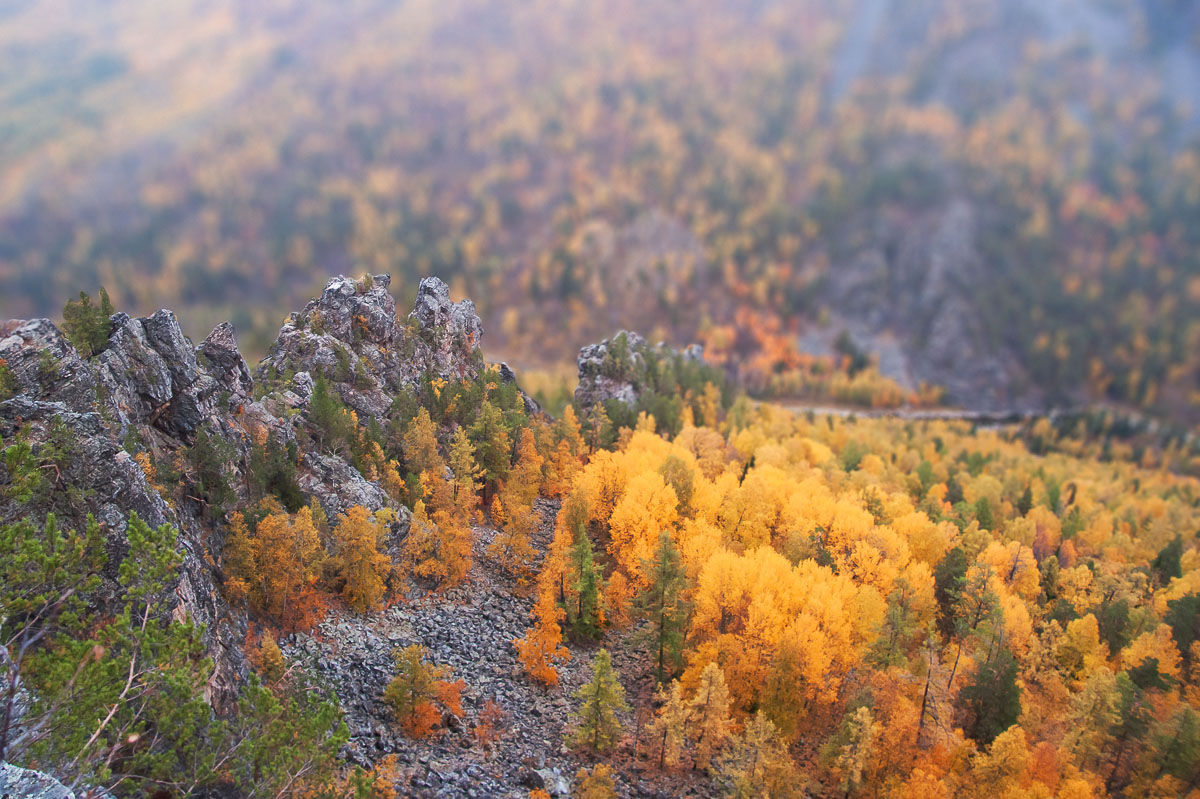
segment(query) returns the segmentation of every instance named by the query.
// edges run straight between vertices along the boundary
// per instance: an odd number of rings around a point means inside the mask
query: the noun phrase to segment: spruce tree
[[[582,638],[597,638],[600,633],[600,608],[599,597],[601,586],[601,579],[598,568],[595,563],[592,543],[584,527],[579,525],[576,529],[572,549],[572,565],[575,575],[574,587],[576,594],[568,613],[570,630],[574,636]]]
[[[1031,487],[1027,485],[1017,503],[1017,510],[1022,517],[1029,513],[1033,506],[1033,499]]]
[[[654,658],[656,679],[661,683],[677,671],[681,660],[687,617],[687,608],[681,597],[688,581],[680,556],[669,533],[662,530],[654,557],[645,562],[645,571],[650,583],[638,598],[638,614],[649,622],[649,627],[643,635],[644,642],[649,647]]]
[[[475,458],[485,483],[485,501],[489,502],[496,485],[508,475],[511,459],[511,440],[509,435],[510,429],[506,423],[501,409],[486,399],[481,405],[475,421],[469,428],[468,432],[475,449]]]
[[[592,679],[578,690],[575,695],[580,701],[580,707],[576,714],[571,735],[572,742],[577,746],[588,747],[596,751],[604,751],[611,748],[617,741],[621,732],[621,724],[616,715],[616,711],[628,711],[624,689],[618,680],[612,667],[610,655],[607,650],[601,649],[592,661]]]
[[[328,450],[333,450],[343,444],[347,430],[345,407],[340,398],[331,388],[324,375],[318,373],[308,405],[308,416],[313,425],[315,437],[320,445]]]
[[[936,565],[934,570],[935,588],[935,595],[939,608],[938,627],[946,639],[952,638],[956,631],[956,621],[960,611],[960,603],[968,565],[966,555],[960,547],[955,547],[946,553]]]
[[[233,458],[232,447],[223,439],[202,430],[197,434],[195,442],[189,451],[189,459],[194,469],[194,488],[198,496],[205,504],[205,514],[210,518],[218,518],[222,516],[229,505],[235,500],[236,496],[227,479],[228,464]]]
[[[14,376],[5,359],[0,358],[0,402],[9,399],[17,393],[18,387]]]

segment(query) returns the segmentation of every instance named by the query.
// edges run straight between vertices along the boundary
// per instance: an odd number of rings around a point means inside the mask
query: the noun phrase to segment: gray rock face
[[[17,385],[17,394],[33,400],[53,400],[71,407],[83,407],[94,401],[96,396],[96,378],[92,371],[51,321],[46,318],[26,321],[14,320],[0,324],[0,358],[5,360]]]
[[[397,389],[415,387],[426,373],[453,379],[475,379],[482,364],[476,351],[482,337],[482,326],[472,301],[450,302],[448,286],[435,276],[421,281],[415,306],[407,325],[397,323],[394,299],[389,295],[390,275],[376,275],[367,283],[340,276],[329,281],[320,297],[307,304],[303,311],[293,314],[282,327],[278,338],[258,370],[259,378],[305,371],[325,377],[348,405],[361,415],[379,418],[386,414]]]
[[[577,359],[579,381],[574,396],[580,407],[587,408],[610,399],[615,399],[631,407],[637,403],[638,387],[635,382],[637,374],[644,369],[644,360],[641,351],[646,345],[645,339],[636,333],[622,331],[611,340],[607,339],[600,343],[583,347]],[[625,336],[628,352],[628,365],[614,364],[614,341],[621,336]]]
[[[330,519],[356,505],[376,509],[393,505],[386,494],[376,483],[368,482],[356,469],[341,458],[317,453],[305,453],[303,464],[304,468],[299,478],[300,488],[307,494],[317,498]]]
[[[880,360],[886,374],[911,387],[920,381],[946,387],[948,401],[982,409],[1039,406],[1043,399],[1032,387],[1022,367],[985,328],[977,312],[979,288],[988,269],[979,247],[977,210],[967,201],[952,201],[944,206],[913,216],[886,215],[876,219],[867,238],[871,246],[852,250],[845,260],[831,268],[822,300],[836,312],[829,331],[846,329],[863,350],[891,355]]]
[[[133,432],[151,449],[169,457],[183,450],[190,435],[203,425],[224,436],[229,426],[228,410],[214,400],[219,391],[241,392],[241,385],[224,374],[212,375],[202,369],[172,313],[161,312],[143,320],[117,314],[107,348],[91,362],[83,361],[52,323],[42,320],[19,324],[0,344],[0,357],[17,366],[18,395],[0,405],[0,435],[10,440],[19,430],[39,454],[49,447],[68,449],[53,468],[57,490],[50,493],[45,507],[0,503],[0,522],[55,511],[62,523],[80,527],[90,511],[103,526],[108,557],[102,597],[114,598],[119,566],[128,549],[125,531],[130,512],[152,526],[171,524],[179,529],[183,562],[173,594],[178,600],[176,612],[206,625],[206,642],[216,667],[209,681],[210,697],[219,705],[231,700],[246,671],[238,645],[244,636],[244,620],[224,605],[207,562],[210,538],[193,509],[170,507],[121,442]]]
[[[577,361],[579,381],[574,396],[577,404],[584,409],[609,400],[617,400],[630,407],[635,406],[644,389],[650,387],[647,369],[646,355],[652,353],[660,360],[667,360],[681,354],[685,361],[703,361],[703,346],[693,343],[680,353],[662,342],[652,346],[639,334],[621,330],[617,335],[600,343],[581,348]]]
[[[55,779],[41,772],[22,768],[6,763],[0,763],[0,796],[4,799],[75,799],[75,794]]]
[[[232,327],[227,323],[218,326],[198,348],[192,349],[173,313],[162,309],[150,317],[136,319],[116,313],[108,345],[95,361],[106,404],[118,420],[122,437],[133,427],[149,425],[184,441],[190,441],[205,424],[221,427],[217,418],[228,414],[230,405],[247,402],[253,389],[249,369],[237,349]],[[227,401],[219,408],[221,397]]]
[[[455,304],[450,301],[448,285],[436,277],[427,277],[420,282],[414,310],[410,316],[417,323],[420,337],[429,349],[423,353],[426,367],[444,377],[463,377],[470,368],[469,363],[483,336],[483,328],[472,300],[466,299]]]

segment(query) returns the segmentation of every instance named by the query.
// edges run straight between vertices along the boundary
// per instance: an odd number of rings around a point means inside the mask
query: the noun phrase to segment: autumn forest
[[[49,0],[0,0],[0,157],[0,432],[0,795],[17,799],[434,799],[1200,799],[1200,9],[1192,0],[762,0],[350,1],[334,5],[186,0],[86,5]]]

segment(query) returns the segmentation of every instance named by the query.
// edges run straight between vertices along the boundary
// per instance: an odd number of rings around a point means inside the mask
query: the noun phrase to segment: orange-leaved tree
[[[303,508],[295,514],[289,514],[273,500],[266,500],[264,505],[268,512],[250,533],[244,514],[237,513],[232,516],[231,533],[226,545],[225,560],[230,579],[227,586],[235,596],[244,595],[255,610],[282,623],[288,620],[317,579],[325,554],[314,520],[312,508]]]
[[[560,623],[563,617],[563,611],[556,602],[552,590],[542,589],[539,593],[532,615],[535,621],[534,626],[528,629],[524,637],[513,642],[518,652],[518,656],[526,670],[532,678],[546,686],[555,686],[559,680],[555,664],[569,660],[570,653],[562,643],[563,638]]]
[[[462,717],[461,693],[466,684],[461,680],[453,680],[449,667],[429,663],[427,649],[417,643],[394,652],[396,673],[384,691],[384,699],[391,707],[405,733],[414,738],[426,737],[440,722],[443,712]]]

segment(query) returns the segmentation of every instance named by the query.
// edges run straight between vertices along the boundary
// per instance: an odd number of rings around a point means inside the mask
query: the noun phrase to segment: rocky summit
[[[183,561],[175,591],[179,613],[205,625],[209,655],[217,666],[208,682],[213,702],[220,708],[232,700],[248,672],[241,645],[247,631],[245,615],[228,608],[218,588],[223,576],[214,565],[224,541],[222,526],[210,523],[204,503],[194,498],[169,506],[131,453],[135,442],[159,463],[184,462],[186,452],[202,434],[218,454],[236,496],[231,504],[250,500],[247,470],[256,436],[274,435],[284,447],[296,441],[317,375],[323,377],[342,400],[365,420],[384,416],[401,388],[413,388],[425,374],[458,379],[478,376],[483,364],[478,348],[484,330],[470,300],[452,304],[447,285],[435,277],[422,280],[414,310],[403,320],[397,319],[387,274],[362,279],[332,278],[320,296],[286,321],[276,342],[254,376],[239,351],[231,324],[221,323],[197,346],[188,341],[174,313],[166,309],[138,319],[121,312],[111,316],[109,337],[93,359],[84,359],[51,320],[8,321],[0,329],[0,355],[16,385],[12,397],[0,403],[0,438],[11,439],[20,432],[36,451],[57,445],[55,437],[68,430],[70,454],[56,470],[53,490],[35,507],[9,499],[0,502],[0,522],[55,512],[61,521],[80,526],[89,511],[102,523],[108,542],[108,577],[114,581],[126,546],[123,535],[130,511],[152,526],[166,523],[178,527]],[[341,455],[305,451],[297,469],[300,489],[317,499],[331,518],[357,504],[373,509],[392,507],[400,516],[395,535],[402,535],[407,512]],[[196,471],[185,464],[178,479],[193,484]]]

